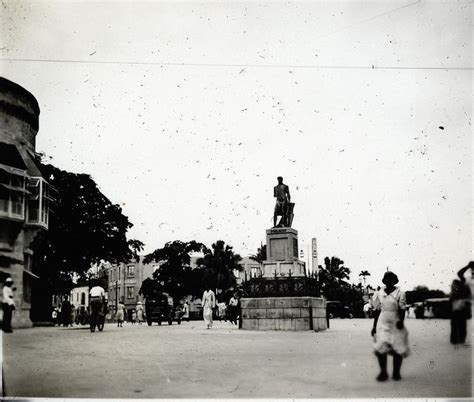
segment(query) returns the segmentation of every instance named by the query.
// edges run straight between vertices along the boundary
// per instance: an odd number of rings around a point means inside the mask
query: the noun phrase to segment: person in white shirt
[[[2,302],[3,318],[2,330],[7,333],[13,332],[11,327],[12,315],[14,309],[15,311],[15,305],[13,295],[12,284],[13,286],[13,281],[11,277],[6,279],[3,289],[3,298]]]
[[[105,297],[105,290],[100,286],[95,286],[90,289],[90,294],[91,298],[94,297]]]
[[[238,309],[238,302],[237,295],[238,294],[234,293],[229,302],[228,311],[229,321],[234,324],[236,325],[237,323]]]
[[[105,297],[105,290],[100,286],[96,285],[91,288],[89,292],[90,296],[90,301],[91,313],[96,314],[97,314],[103,310],[103,305]]]
[[[370,318],[370,312],[372,308],[372,306],[370,302],[368,302],[363,306],[363,310],[365,317],[366,318]]]

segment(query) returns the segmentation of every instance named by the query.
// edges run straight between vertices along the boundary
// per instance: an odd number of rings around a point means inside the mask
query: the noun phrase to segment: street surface
[[[22,329],[3,336],[4,381],[6,397],[126,398],[360,398],[467,397],[472,395],[471,380],[471,345],[455,347],[449,344],[449,320],[406,320],[413,355],[403,361],[401,381],[375,382],[378,370],[370,335],[372,320],[367,319],[331,320],[331,329],[320,333],[309,332],[265,332],[243,331],[228,323],[216,323],[214,329],[206,330],[202,321],[158,326],[124,324],[124,328],[117,328],[115,324],[106,324],[104,332],[90,333],[87,327]]]

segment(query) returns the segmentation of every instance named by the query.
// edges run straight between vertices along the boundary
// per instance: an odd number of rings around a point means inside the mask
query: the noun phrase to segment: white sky
[[[399,275],[402,286],[409,290],[418,283],[447,290],[455,272],[472,258],[472,144],[471,140],[472,90],[472,11],[470,2],[404,1],[364,2],[102,2],[2,2],[2,75],[32,91],[42,107],[36,148],[50,156],[53,164],[68,171],[89,173],[113,202],[119,203],[134,225],[129,236],[146,242],[146,253],[163,245],[166,241],[195,239],[208,245],[221,238],[243,255],[254,253],[271,225],[276,177],[282,174],[296,204],[294,225],[303,246],[317,236],[320,257],[337,255],[352,269],[354,282],[363,268],[372,273],[369,282],[377,286],[387,266]]]

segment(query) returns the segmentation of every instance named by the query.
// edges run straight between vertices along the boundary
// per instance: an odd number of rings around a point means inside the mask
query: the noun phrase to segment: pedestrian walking
[[[125,316],[125,306],[122,301],[119,301],[119,302],[116,314],[117,326],[118,327],[123,327],[123,323]]]
[[[230,298],[228,307],[229,315],[229,321],[234,324],[237,324],[238,308],[238,300],[237,293],[234,293],[231,298]]]
[[[190,313],[189,304],[187,300],[184,301],[182,312],[183,310],[183,314],[182,318],[188,322],[189,322],[190,317]]]
[[[382,280],[385,287],[374,294],[372,304],[374,311],[374,322],[371,334],[374,338],[374,350],[377,357],[380,368],[380,374],[376,377],[377,381],[384,381],[388,379],[387,366],[387,354],[393,355],[393,371],[392,378],[397,381],[401,379],[400,371],[403,359],[409,354],[408,332],[404,325],[406,302],[405,294],[400,288],[395,286],[398,282],[398,277],[394,272],[386,271]]]
[[[372,307],[370,302],[368,302],[363,306],[363,310],[365,318],[370,318]]]
[[[208,330],[209,329],[212,328],[213,322],[213,316],[212,318],[213,309],[215,306],[215,295],[213,291],[211,290],[209,286],[207,286],[205,291],[204,291],[202,299],[203,315],[204,320]]]
[[[131,313],[131,321],[132,325],[134,325],[136,321],[137,317],[137,314],[135,310],[133,309]]]
[[[226,306],[225,302],[221,301],[223,302],[221,302],[217,304],[218,308],[218,312],[219,320],[220,322],[223,318],[226,322],[226,310],[227,306]]]
[[[458,271],[458,275],[459,279],[455,279],[452,283],[450,297],[451,323],[450,342],[453,344],[461,344],[465,343],[467,332],[466,327],[467,323],[467,319],[471,317],[471,304],[470,306],[471,293],[470,289],[466,282],[464,275],[466,271],[474,266],[474,262],[471,261],[467,266]]]
[[[3,319],[2,328],[3,332],[9,333],[13,332],[11,324],[13,313],[15,306],[12,285],[13,287],[13,281],[11,277],[10,277],[5,280],[3,291],[3,297],[2,301]]]
[[[75,319],[76,312],[76,308],[74,304],[71,303],[71,310],[70,317],[70,321],[69,321],[71,326],[73,326]]]
[[[69,300],[69,297],[66,295],[63,301],[61,307],[62,317],[63,323],[62,321],[63,327],[67,327],[70,325],[71,321],[71,313],[72,309],[71,304]]]
[[[52,311],[51,317],[52,319],[53,326],[56,326],[58,319],[58,311],[57,307],[54,307]]]
[[[139,301],[137,304],[136,308],[138,324],[140,324],[141,325],[144,320],[144,309],[142,303]]]

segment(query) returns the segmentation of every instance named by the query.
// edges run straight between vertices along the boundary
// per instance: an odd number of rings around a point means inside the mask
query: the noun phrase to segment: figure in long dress
[[[139,301],[137,304],[136,308],[137,314],[137,319],[139,324],[141,325],[144,320],[144,309],[142,303]]]
[[[377,291],[373,296],[372,303],[374,310],[374,325],[371,334],[374,338],[374,350],[380,366],[381,372],[377,377],[377,381],[385,381],[388,379],[387,366],[387,354],[393,355],[393,379],[397,381],[401,380],[400,371],[403,359],[408,355],[410,351],[408,341],[408,332],[404,324],[406,301],[405,293],[400,288],[395,286],[398,282],[398,276],[390,271],[386,271],[382,280],[386,288]]]
[[[213,309],[215,306],[215,295],[213,291],[208,287],[203,294],[202,300],[203,312],[203,317],[208,329],[212,328],[213,321],[212,317]]]

